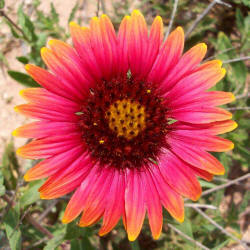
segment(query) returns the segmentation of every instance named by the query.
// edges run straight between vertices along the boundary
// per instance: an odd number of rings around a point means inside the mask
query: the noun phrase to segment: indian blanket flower
[[[226,75],[220,60],[214,60],[201,63],[208,49],[204,43],[200,43],[183,53],[184,41],[184,33],[182,27],[177,27],[163,43],[163,25],[161,17],[157,16],[154,20],[149,33],[143,15],[136,9],[130,16],[124,16],[117,34],[110,20],[106,15],[92,18],[89,29],[70,22],[70,30],[73,42],[73,47],[61,41],[55,40],[49,41],[49,48],[42,48],[41,55],[49,71],[30,64],[26,65],[26,69],[30,76],[41,85],[41,88],[31,88],[21,91],[21,95],[29,102],[15,107],[18,112],[39,120],[16,129],[13,134],[17,136],[35,139],[18,149],[16,153],[25,158],[44,160],[29,170],[24,177],[26,181],[48,178],[39,190],[42,199],[52,199],[74,192],[66,208],[63,219],[63,223],[69,223],[80,215],[79,226],[89,226],[102,219],[102,225],[99,232],[101,236],[111,231],[121,217],[130,241],[135,240],[140,233],[146,213],[153,236],[156,240],[160,235],[162,228],[162,206],[179,222],[184,221],[184,209],[183,196],[195,201],[200,197],[202,191],[197,177],[210,181],[214,175],[224,175],[224,169],[221,163],[207,151],[218,152],[228,151],[234,147],[232,141],[216,136],[232,130],[237,126],[229,112],[217,106],[234,101],[233,93],[218,91],[207,91]]]

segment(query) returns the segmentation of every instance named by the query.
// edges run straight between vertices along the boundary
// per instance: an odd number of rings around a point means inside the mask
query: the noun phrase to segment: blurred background
[[[248,165],[250,160],[249,149],[249,103],[249,88],[250,78],[248,73],[250,64],[249,58],[250,52],[250,0],[244,0],[198,0],[141,0],[62,0],[0,0],[0,139],[1,143],[0,152],[1,165],[0,172],[0,249],[144,249],[233,249],[238,250],[247,249],[250,245],[250,177]],[[162,15],[165,33],[177,26],[182,26],[186,33],[185,51],[198,42],[204,42],[209,46],[206,60],[216,58],[222,60],[227,71],[226,77],[216,86],[216,90],[230,91],[235,94],[236,100],[225,108],[233,113],[233,118],[240,125],[237,129],[225,136],[235,143],[235,148],[232,152],[214,154],[224,165],[226,169],[226,175],[214,178],[211,183],[200,181],[204,191],[203,195],[196,203],[186,200],[186,218],[184,223],[180,224],[175,221],[164,210],[164,223],[163,232],[158,242],[152,239],[149,227],[146,220],[138,240],[132,243],[127,240],[125,232],[121,222],[114,230],[105,237],[99,237],[97,233],[101,223],[89,228],[80,228],[76,226],[76,221],[65,226],[60,222],[69,196],[52,201],[40,200],[37,190],[43,181],[37,181],[30,183],[24,183],[23,178],[25,171],[37,162],[18,158],[15,153],[16,148],[26,143],[27,139],[13,138],[11,133],[15,128],[28,122],[28,119],[14,112],[13,107],[24,102],[19,95],[19,91],[26,87],[34,87],[38,85],[25,73],[24,64],[31,63],[45,67],[40,57],[40,48],[46,45],[50,38],[55,38],[72,43],[69,35],[68,22],[74,21],[82,25],[87,25],[91,17],[100,15],[104,13],[109,15],[117,30],[124,15],[129,13],[136,8],[143,12],[149,26],[156,15]]]

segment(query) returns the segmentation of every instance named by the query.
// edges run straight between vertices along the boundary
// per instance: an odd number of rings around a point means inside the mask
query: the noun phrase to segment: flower
[[[216,106],[228,103],[235,99],[232,93],[217,91],[206,91],[223,78],[225,74],[221,61],[217,60],[201,63],[206,53],[207,46],[201,42],[183,54],[184,40],[184,33],[181,27],[176,28],[163,43],[163,26],[161,17],[157,16],[154,20],[149,33],[143,16],[137,9],[129,16],[124,16],[117,35],[107,15],[92,18],[90,28],[82,27],[74,23],[69,24],[74,47],[57,40],[48,41],[50,48],[42,48],[41,55],[50,71],[28,64],[25,70],[43,87],[24,89],[20,94],[30,103],[17,106],[16,111],[39,120],[16,129],[13,135],[35,139],[17,150],[19,156],[34,159],[44,159],[26,173],[25,180],[29,181],[49,177],[39,190],[42,199],[53,199],[74,191],[65,211],[63,222],[69,223],[82,213],[79,226],[89,226],[103,218],[99,235],[105,235],[115,226],[121,217],[130,241],[136,239],[142,227],[146,211],[153,237],[157,239],[160,235],[162,227],[162,205],[179,222],[184,221],[184,211],[183,196],[195,201],[201,196],[201,189],[197,177],[210,181],[214,175],[224,175],[224,169],[220,162],[206,151],[222,152],[230,150],[234,147],[231,141],[216,136],[232,130],[237,126],[229,112]]]

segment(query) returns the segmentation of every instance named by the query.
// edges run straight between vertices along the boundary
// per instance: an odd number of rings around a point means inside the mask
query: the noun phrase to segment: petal
[[[198,107],[194,109],[187,107],[189,108],[183,108],[172,110],[171,111],[171,117],[177,120],[196,124],[209,123],[214,122],[227,120],[232,118],[232,114],[229,112],[225,110],[220,108],[202,107]]]
[[[76,123],[65,122],[61,122],[41,121],[37,121],[39,122],[35,122],[28,124],[22,126],[13,131],[12,134],[13,136],[29,138],[34,138],[38,139],[51,136],[63,136],[63,135],[75,132],[80,132],[80,130]]]
[[[35,159],[48,158],[57,154],[67,151],[73,147],[80,145],[81,145],[85,146],[81,138],[78,133],[74,133],[76,134],[69,134],[61,136],[57,136],[35,140],[21,147],[17,150],[17,154],[22,157],[25,158]]]
[[[65,169],[63,169],[51,176],[39,189],[41,199],[52,199],[57,198],[71,192],[81,184],[88,174],[92,165],[92,164],[88,157],[86,157],[86,154],[84,154],[80,157],[69,166]]]
[[[165,181],[176,191],[180,194],[191,199],[192,200],[197,200],[200,196],[202,191],[199,183],[193,173],[185,171],[186,167],[186,166],[185,162],[180,159],[173,154],[172,152],[165,150],[163,154],[161,156],[158,163],[159,164],[159,168]]]
[[[78,101],[78,98],[70,91],[70,87],[54,75],[47,71],[37,66],[29,64],[25,65],[25,67],[28,74],[38,83],[45,88],[51,92],[64,97],[71,100]]]
[[[166,210],[170,213],[171,216],[177,220],[177,221],[182,222],[184,221],[184,202],[180,194],[177,193],[164,179],[160,171],[159,170],[158,166],[155,165],[151,172],[152,178],[153,179],[159,195],[161,201]]]
[[[162,213],[162,206],[161,204],[159,195],[154,182],[150,173],[145,171],[145,175],[146,191],[146,203],[148,215],[149,222],[152,234],[154,239],[158,239],[160,236],[162,229],[162,224],[163,220]]]
[[[148,78],[149,82],[151,82],[154,84],[159,85],[164,79],[169,71],[174,67],[175,67],[181,56],[183,51],[184,45],[184,32],[182,28],[178,27],[172,32],[171,32],[163,46],[160,51],[159,54],[156,59]]]
[[[85,97],[87,92],[87,87],[86,80],[80,72],[80,71],[77,67],[73,62],[66,58],[59,58],[54,54],[52,50],[44,47],[41,50],[41,56],[43,60],[48,67],[57,77],[61,82],[63,82],[69,92],[78,100],[83,100]]]
[[[204,91],[212,87],[219,81],[223,78],[226,72],[225,69],[223,69],[219,67],[215,67],[211,66],[211,68],[207,68],[193,73],[181,79],[169,92],[165,94],[166,101],[172,107],[181,106],[181,104],[186,103],[192,103],[194,99],[199,98],[200,94]]]
[[[37,164],[33,167],[27,171],[24,177],[25,181],[31,181],[48,177],[65,168],[66,168],[80,156],[85,150],[81,144],[80,146],[76,146],[69,150],[63,153],[57,155],[48,159],[42,161]]]
[[[51,109],[48,109],[48,105],[46,108],[45,104],[43,107],[41,104],[21,104],[23,105],[19,105],[14,108],[15,111],[24,115],[32,118],[50,121],[74,122],[78,122],[79,118],[75,113],[79,111],[79,109],[75,109],[74,111],[70,112],[65,109],[65,111],[59,106],[54,105]]]
[[[162,44],[163,36],[163,25],[162,18],[159,16],[157,16],[154,20],[152,24],[149,36],[148,43],[148,48],[146,58],[144,61],[143,67],[143,71],[141,73],[139,77],[141,78],[145,78],[151,70],[157,56],[159,52],[161,44]]]
[[[91,19],[90,24],[91,45],[97,62],[102,73],[103,78],[107,80],[111,80],[112,70],[113,59],[112,56],[112,49],[106,29],[106,24],[105,26],[102,20],[102,26],[100,19],[96,17],[95,17]]]
[[[109,70],[112,77],[116,76],[118,72],[118,40],[112,23],[107,15],[102,15],[100,18],[100,23],[102,38],[103,45],[105,49],[104,53],[105,53],[106,62],[107,64],[107,59],[110,58],[110,68]]]
[[[187,146],[190,146],[202,149],[208,151],[219,152],[223,152],[228,151],[233,149],[234,145],[232,142],[226,139],[211,135],[202,134],[202,132],[198,134],[194,135],[195,134],[191,132],[193,131],[177,130],[175,131],[171,131],[169,134],[169,143],[172,145],[177,145],[184,148]]]
[[[73,22],[71,22],[70,25],[70,31],[74,46],[78,54],[82,61],[83,65],[83,66],[91,75],[94,79],[99,80],[102,78],[102,73],[100,68],[95,57],[91,44],[91,36],[90,31],[87,27],[81,28],[80,26]]]
[[[230,92],[214,91],[209,91],[211,92],[207,92],[198,94],[191,96],[191,95],[187,98],[181,98],[176,102],[170,104],[175,106],[175,108],[180,107],[185,107],[194,108],[202,106],[206,106],[211,107],[222,105],[229,103],[235,100],[235,99],[234,95]]]
[[[75,219],[83,210],[86,203],[87,198],[96,182],[100,177],[100,173],[98,173],[98,167],[100,166],[94,166],[90,171],[90,172],[77,189],[71,198],[66,208],[62,221],[64,223],[68,223]]]
[[[215,122],[204,124],[195,124],[180,122],[176,122],[171,125],[171,130],[178,130],[191,131],[194,136],[198,136],[201,134],[216,135],[221,134],[232,131],[233,130],[238,126],[236,122],[231,120],[227,120],[223,121]]]
[[[128,54],[129,44],[129,37],[131,26],[131,17],[129,16],[125,16],[122,21],[119,28],[118,35],[118,52],[119,50],[118,59],[118,65],[120,74],[123,75],[127,73],[129,68]]]
[[[145,216],[146,208],[144,200],[144,195],[145,189],[142,178],[139,172],[137,172],[132,170],[128,172],[127,177],[127,183],[125,191],[125,212],[126,229],[128,234],[128,238],[130,241],[134,241],[138,236],[141,230]]]
[[[61,60],[67,59],[65,60],[65,64],[66,63],[70,62],[70,65],[75,64],[73,65],[79,69],[79,71],[75,70],[75,75],[85,83],[81,86],[84,87],[89,88],[94,83],[94,79],[92,77],[86,69],[81,59],[75,50],[71,46],[66,43],[62,41],[53,39],[48,42],[48,43],[50,47],[57,57]]]
[[[102,236],[106,234],[112,230],[113,228],[118,222],[120,218],[124,213],[124,207],[125,187],[125,176],[121,173],[119,171],[115,171],[115,174],[113,178],[113,182],[112,183],[108,194],[106,195],[109,197],[106,205],[105,210],[103,217],[103,223],[101,228],[98,235]]]
[[[20,91],[20,95],[26,100],[34,104],[40,104],[41,106],[45,106],[48,108],[55,110],[61,110],[61,107],[59,109],[58,106],[64,106],[63,111],[64,112],[75,112],[79,110],[80,110],[80,105],[67,99],[52,93],[43,88],[28,88]]]
[[[112,179],[114,175],[114,171],[111,169],[103,169],[102,172],[99,177],[95,183],[90,183],[92,184],[92,188],[90,193],[89,194],[85,204],[83,214],[79,222],[79,226],[83,226],[83,227],[92,225],[94,223],[99,220],[99,218],[103,215],[106,205],[109,201],[108,192],[109,194],[111,183],[112,185]]]
[[[139,77],[142,73],[144,69],[140,66],[143,65],[145,61],[147,52],[148,50],[148,37],[147,26],[144,18],[140,11],[136,10],[134,10],[131,15],[131,27],[129,35],[129,63],[131,72],[134,77]]]
[[[225,171],[223,165],[214,157],[205,151],[199,149],[194,147],[189,146],[186,144],[182,144],[174,143],[174,141],[171,150],[177,155],[184,161],[198,168],[206,171],[213,174],[219,175],[223,175]]]
[[[194,167],[190,165],[189,166],[189,170],[193,172],[194,175],[199,177],[207,181],[211,181],[213,178],[213,174],[210,173],[201,169]]]
[[[171,89],[174,85],[184,77],[190,74],[198,65],[201,62],[205,55],[207,50],[207,46],[203,43],[201,43],[193,47],[184,54],[176,65],[167,75],[159,87],[160,87],[161,90],[166,92],[167,91]]]

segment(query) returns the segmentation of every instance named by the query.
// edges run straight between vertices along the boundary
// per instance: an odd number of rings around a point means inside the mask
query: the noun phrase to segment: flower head
[[[164,43],[162,19],[158,16],[154,20],[149,33],[144,18],[136,9],[131,15],[124,17],[117,35],[108,16],[94,17],[90,23],[90,28],[82,27],[74,23],[69,24],[74,47],[54,39],[48,43],[51,48],[42,48],[41,55],[50,71],[31,65],[26,65],[26,71],[43,87],[22,90],[21,94],[29,103],[15,107],[17,111],[38,120],[14,130],[13,135],[35,139],[32,142],[18,149],[17,153],[22,157],[34,159],[44,159],[26,173],[25,180],[30,181],[43,178],[48,178],[39,190],[42,199],[53,199],[74,191],[65,211],[63,222],[68,223],[82,213],[79,226],[88,226],[103,218],[100,235],[105,235],[115,226],[121,217],[130,240],[135,240],[140,232],[146,212],[148,216],[153,237],[157,239],[160,235],[162,226],[162,205],[177,221],[184,221],[184,211],[183,196],[196,201],[202,193],[197,177],[210,180],[216,175],[224,174],[224,169],[220,162],[207,151],[219,152],[232,150],[233,143],[216,135],[233,130],[238,125],[231,120],[232,114],[217,106],[233,101],[234,97],[232,93],[208,90],[224,77],[225,72],[220,61],[215,60],[202,63],[206,50],[206,45],[202,43],[195,46],[183,54],[184,40],[183,28],[179,27],[172,32]]]

